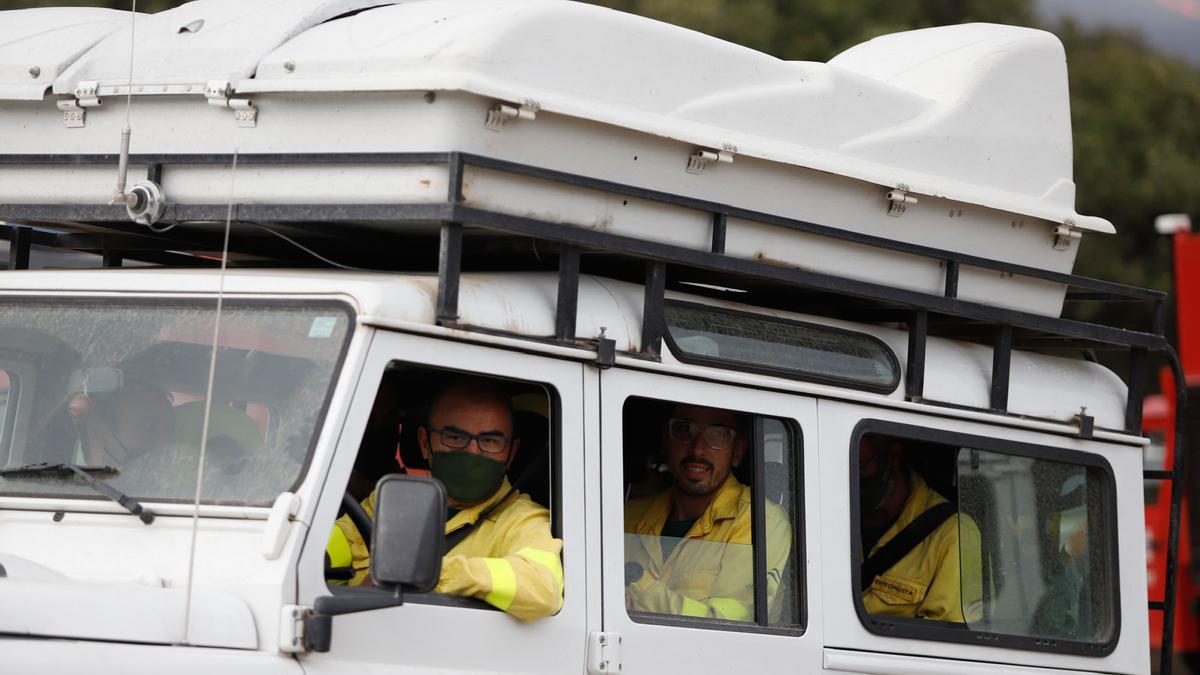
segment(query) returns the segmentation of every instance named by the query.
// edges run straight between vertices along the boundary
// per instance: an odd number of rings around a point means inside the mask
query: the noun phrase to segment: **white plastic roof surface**
[[[129,14],[111,9],[58,7],[4,12],[0,25],[0,99],[40,100],[62,72],[107,35],[130,22]]]
[[[133,86],[180,85],[203,85],[212,80],[239,82],[254,75],[260,60],[274,48],[319,23],[348,12],[378,4],[367,0],[200,0],[149,16],[137,25],[133,51]],[[102,86],[129,83],[130,37],[127,24],[115,32],[81,58],[54,83],[54,93],[70,94],[81,81],[96,81]]]
[[[1034,29],[978,24],[934,28],[882,37],[855,47],[826,64],[785,61],[696,32],[633,15],[568,0],[416,0],[375,7],[362,0],[200,0],[151,16],[139,24],[133,65],[135,93],[197,93],[210,80],[230,81],[236,93],[339,91],[460,91],[517,103],[533,102],[543,110],[714,148],[735,148],[736,154],[816,169],[882,185],[976,204],[1101,232],[1116,231],[1108,221],[1075,213],[1069,105],[1064,51],[1054,35]],[[129,72],[129,28],[119,28],[54,81],[53,92],[68,95],[82,81],[124,86]]]

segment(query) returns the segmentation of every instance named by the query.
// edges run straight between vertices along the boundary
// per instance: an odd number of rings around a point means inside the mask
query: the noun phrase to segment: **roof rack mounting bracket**
[[[717,150],[700,148],[694,151],[689,157],[686,172],[693,174],[701,174],[707,166],[712,163],[732,163],[736,152],[736,147],[727,145],[723,149]]]
[[[887,216],[898,217],[904,214],[908,205],[914,205],[918,203],[918,198],[908,193],[909,188],[905,185],[900,185],[896,188],[892,189],[885,193],[885,197],[889,203]]]
[[[1073,240],[1081,239],[1081,232],[1073,227],[1074,222],[1069,219],[1062,224],[1055,227],[1053,231],[1053,248],[1060,251],[1069,249]]]
[[[228,81],[213,80],[207,83],[205,89],[205,96],[209,105],[233,109],[235,122],[238,127],[252,128],[257,126],[257,110],[253,105],[251,100],[247,98],[231,98],[232,88]]]
[[[485,123],[485,128],[492,131],[498,131],[510,120],[535,120],[537,113],[540,109],[540,105],[536,101],[528,100],[521,104],[513,104],[498,102],[489,109]]]
[[[85,81],[79,83],[74,92],[75,99],[65,99],[57,102],[58,109],[62,111],[64,126],[68,128],[81,128],[86,125],[86,108],[101,106],[102,101],[98,94],[98,81]]]
[[[1094,417],[1087,414],[1087,407],[1082,405],[1079,412],[1075,418],[1079,425],[1078,437],[1082,439],[1092,439],[1094,436]]]

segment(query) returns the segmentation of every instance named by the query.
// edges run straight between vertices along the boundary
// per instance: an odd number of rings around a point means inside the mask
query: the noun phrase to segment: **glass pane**
[[[625,599],[630,614],[649,613],[752,623],[756,622],[756,597],[767,598],[764,624],[799,626],[799,588],[794,558],[795,449],[789,428],[781,421],[710,407],[630,398],[625,407]],[[758,572],[765,585],[756,596],[752,495],[761,495],[766,515],[764,555],[766,565]],[[765,458],[764,485],[752,488],[757,457]],[[763,448],[755,448],[756,426],[760,426]],[[647,447],[646,439],[657,439],[657,447]]]
[[[815,378],[858,384],[873,389],[891,391],[899,381],[899,367],[895,357],[885,344],[871,336],[823,326],[705,308],[695,305],[668,303],[665,308],[665,316],[673,345],[686,358],[743,364]]]
[[[8,468],[41,462],[68,462],[113,466],[118,473],[100,476],[135,498],[187,500],[194,498],[203,431],[215,312],[214,302],[43,302],[8,302],[0,316],[0,346],[9,358],[28,363],[31,414],[27,431],[12,439]],[[226,301],[222,314],[206,452],[203,497],[206,502],[267,504],[295,483],[312,445],[351,325],[349,313],[341,303],[273,304]],[[0,477],[0,492],[14,494],[51,494],[101,498],[80,480],[71,476],[22,474]]]
[[[13,412],[10,408],[10,398],[15,404],[16,394],[16,388],[15,377],[7,371],[0,370],[0,440],[6,441],[9,427],[9,420],[11,412]],[[4,455],[8,455],[5,451]]]
[[[1100,643],[1110,639],[1115,602],[1111,581],[1110,541],[1106,527],[1103,474],[1097,469],[1073,464],[964,448],[958,452],[959,507],[977,525],[980,543],[980,558],[970,563],[964,555],[964,598],[968,597],[966,570],[978,570],[978,590],[969,594],[979,598],[978,607],[967,614],[969,627],[976,630],[1033,637]]]
[[[778,419],[762,418],[764,446],[763,450],[765,483],[762,490],[767,506],[767,520],[766,547],[768,594],[768,620],[771,625],[801,626],[800,600],[802,591],[797,570],[797,556],[793,548],[795,538],[791,533],[796,530],[800,515],[796,511],[799,493],[798,481],[801,452],[793,446],[793,440],[787,426]]]

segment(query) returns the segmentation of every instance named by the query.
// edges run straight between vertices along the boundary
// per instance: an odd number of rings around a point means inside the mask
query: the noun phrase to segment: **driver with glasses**
[[[512,487],[505,475],[521,444],[513,435],[513,413],[511,400],[496,382],[482,378],[462,377],[447,384],[433,397],[427,422],[417,429],[421,453],[430,464],[431,475],[445,486],[447,497],[446,548],[439,580],[433,592],[479,598],[522,621],[533,621],[556,613],[563,602],[562,542],[551,535],[549,511]],[[340,531],[348,544],[355,573],[351,585],[368,585],[369,551],[348,515],[338,520],[329,551],[332,557]],[[369,518],[374,516],[375,492],[361,502]]]
[[[662,453],[672,484],[660,494],[630,501],[625,506],[626,602],[628,610],[735,621],[755,621],[753,575],[751,487],[741,484],[731,471],[746,457],[748,419],[731,411],[703,406],[676,404],[662,428]],[[782,608],[782,574],[790,553],[791,530],[785,512],[769,499],[765,504],[766,526],[765,548],[768,618],[776,619]]]

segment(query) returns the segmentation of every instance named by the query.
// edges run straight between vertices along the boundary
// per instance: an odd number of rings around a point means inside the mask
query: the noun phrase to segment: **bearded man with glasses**
[[[676,404],[662,427],[662,454],[673,484],[660,494],[628,502],[625,507],[626,555],[626,602],[628,610],[735,621],[755,621],[752,534],[752,489],[738,481],[732,472],[746,457],[748,419],[731,411],[703,406]],[[781,577],[790,552],[791,530],[785,512],[770,500],[765,504],[768,617],[780,611]]]
[[[445,529],[448,550],[442,559],[441,577],[433,592],[478,598],[525,622],[555,614],[563,603],[563,573],[560,559],[562,542],[551,535],[549,511],[512,487],[505,474],[521,444],[513,435],[513,413],[511,401],[500,386],[488,379],[463,377],[448,383],[433,398],[426,424],[417,429],[421,453],[430,464],[431,475],[445,486],[449,510]],[[369,552],[349,517],[342,517],[336,524],[348,541],[354,569],[358,571],[351,585],[368,585]],[[368,516],[374,517],[374,492],[361,503]]]

